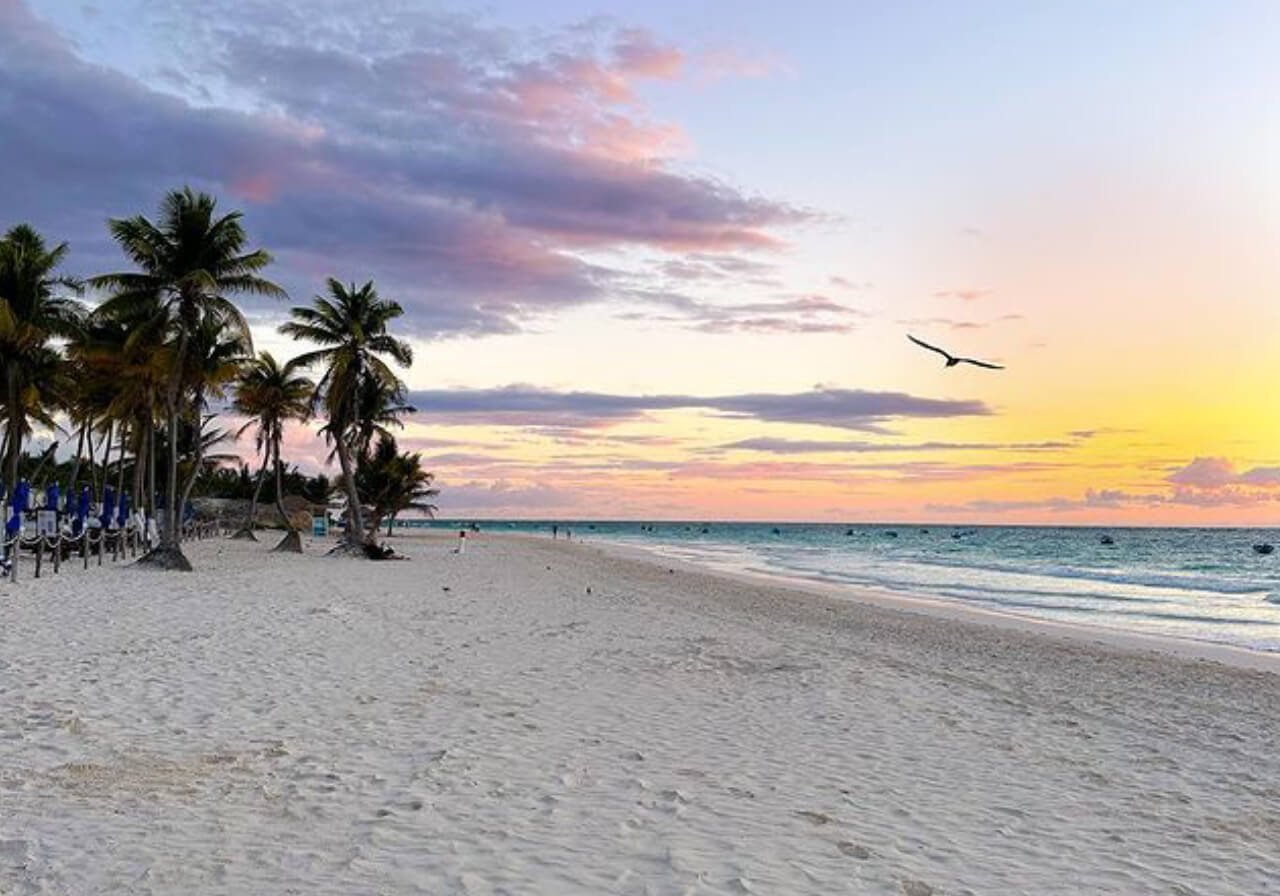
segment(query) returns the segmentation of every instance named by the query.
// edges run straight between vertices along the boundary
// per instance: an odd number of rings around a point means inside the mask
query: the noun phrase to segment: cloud
[[[937,317],[904,319],[896,321],[899,325],[917,327],[929,327],[933,326],[944,327],[954,331],[976,330],[988,328],[997,324],[1021,321],[1025,319],[1022,314],[1004,314],[988,321],[978,321],[962,320],[945,317]]]
[[[979,513],[1000,514],[1039,510],[1057,513],[1067,513],[1093,509],[1110,510],[1134,507],[1148,507],[1167,503],[1171,500],[1168,496],[1157,493],[1137,493],[1111,489],[1088,489],[1082,498],[1055,496],[1041,498],[1012,500],[990,499],[980,499],[954,504],[928,504],[929,510],[951,514],[958,513]]]
[[[856,282],[844,276],[836,275],[831,275],[828,279],[829,285],[843,289],[857,291],[867,290],[872,288],[873,284],[868,281]]]
[[[1096,437],[1123,434],[1130,434],[1139,432],[1139,430],[1128,428],[1106,427],[1097,427],[1099,428],[1074,430],[1069,432],[1068,435],[1074,438],[1085,440],[1096,438]]]
[[[783,438],[761,437],[737,441],[718,446],[722,449],[746,450],[788,455],[812,453],[874,453],[952,451],[1024,451],[1065,450],[1075,447],[1074,443],[1062,441],[1007,443],[920,442],[914,443],[884,443],[842,440],[795,440]]]
[[[1188,464],[1166,477],[1166,481],[1178,485],[1204,490],[1223,489],[1230,486],[1248,486],[1264,488],[1280,487],[1280,467],[1258,467],[1239,473],[1234,464],[1224,457],[1197,457]]]
[[[1241,472],[1228,458],[1204,456],[1194,459],[1189,463],[1165,477],[1165,481],[1176,486],[1168,499],[1173,503],[1198,507],[1244,506],[1280,499],[1280,467],[1255,467]]]
[[[1257,467],[1240,474],[1238,480],[1241,484],[1254,486],[1269,487],[1280,487],[1280,467]]]
[[[1056,498],[1015,500],[989,499],[977,499],[961,503],[931,503],[925,506],[928,511],[946,514],[1001,514],[1025,511],[1044,510],[1055,512],[1064,512],[1080,508],[1081,502],[1070,499]]]
[[[780,423],[806,424],[881,433],[885,423],[898,418],[941,418],[991,415],[991,411],[982,401],[921,398],[903,393],[826,388],[791,394],[752,393],[715,396],[669,395],[634,396],[587,392],[558,392],[519,384],[499,388],[452,390],[415,390],[408,399],[427,422],[483,425],[600,427],[640,418],[649,412],[695,408],[725,417]]]
[[[665,277],[686,281],[736,282],[745,278],[757,282],[773,274],[777,268],[775,264],[731,254],[691,253],[678,258],[662,262],[656,271]]]
[[[931,504],[928,509],[948,513],[1006,513],[1034,510],[1061,512],[1096,510],[1113,510],[1176,505],[1204,508],[1250,506],[1280,499],[1280,467],[1258,467],[1239,474],[1232,463],[1224,458],[1200,457],[1166,477],[1163,482],[1175,485],[1172,489],[1133,492],[1120,489],[1088,489],[1081,498],[1055,497],[1025,500],[978,500],[956,504]]]
[[[1220,488],[1233,482],[1236,477],[1234,466],[1226,458],[1198,457],[1184,467],[1166,477],[1168,482],[1200,488]]]
[[[579,505],[583,497],[578,489],[537,484],[525,486],[502,480],[487,482],[472,480],[454,484],[443,478],[438,483],[442,492],[437,503],[445,516],[462,512],[496,514],[519,514],[531,511],[542,511],[572,508]]]
[[[1085,492],[1084,504],[1090,507],[1113,508],[1137,505],[1150,505],[1162,503],[1167,500],[1166,496],[1155,493],[1136,493],[1114,489],[1090,489]]]
[[[741,303],[714,303],[676,292],[635,289],[626,294],[631,298],[670,309],[673,314],[656,314],[650,311],[627,311],[617,316],[624,320],[671,323],[699,332],[719,334],[734,332],[776,333],[845,333],[855,329],[855,322],[868,316],[865,312],[845,305],[822,295],[808,294],[785,296],[775,300]]]
[[[586,258],[593,251],[639,250],[727,256],[782,247],[781,231],[814,218],[811,212],[682,169],[676,158],[679,129],[650,119],[636,89],[642,82],[682,77],[684,53],[644,31],[597,25],[532,37],[413,6],[371,0],[364,16],[336,3],[292,5],[240,0],[206,3],[199,17],[174,4],[156,41],[175,48],[181,67],[150,83],[93,63],[17,0],[0,0],[0,165],[6,173],[5,216],[31,220],[55,238],[71,240],[76,270],[87,274],[124,265],[102,226],[106,216],[154,212],[161,190],[188,182],[244,209],[251,237],[278,255],[272,275],[302,301],[326,273],[349,279],[376,277],[383,292],[407,305],[407,323],[419,337],[515,332],[536,316],[609,297],[620,273]]]
[[[994,291],[990,289],[970,289],[955,289],[938,291],[934,293],[934,297],[949,298],[956,298],[966,302],[975,301],[990,296]]]

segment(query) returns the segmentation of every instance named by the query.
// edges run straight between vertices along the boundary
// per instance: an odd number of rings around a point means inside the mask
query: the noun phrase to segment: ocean
[[[1115,528],[761,523],[726,523],[569,521],[557,524],[573,531],[574,539],[641,547],[657,555],[721,569],[880,589],[907,595],[939,599],[1007,614],[1280,652],[1280,529]],[[550,533],[550,521],[480,521],[481,530]],[[410,521],[408,527],[460,528],[462,521]],[[1278,550],[1268,556],[1255,552],[1254,544],[1275,544]]]

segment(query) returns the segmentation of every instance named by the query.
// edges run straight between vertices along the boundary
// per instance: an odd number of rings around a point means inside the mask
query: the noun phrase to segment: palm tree
[[[90,281],[94,286],[114,291],[103,307],[107,313],[121,312],[158,301],[163,314],[172,321],[173,364],[165,396],[169,457],[166,492],[166,519],[159,546],[142,560],[166,568],[191,569],[180,547],[177,435],[180,417],[190,414],[195,398],[184,393],[191,341],[204,320],[235,333],[250,347],[252,342],[246,320],[228,295],[251,294],[285,297],[283,289],[258,275],[273,259],[263,250],[246,252],[247,237],[238,211],[217,217],[215,199],[187,188],[168,192],[161,204],[158,224],[141,215],[109,221],[110,232],[139,271],[100,275]]]
[[[354,456],[361,425],[359,396],[370,380],[386,392],[395,393],[404,387],[384,358],[406,367],[412,363],[412,347],[388,333],[388,323],[404,314],[400,304],[380,298],[371,280],[358,287],[353,283],[347,286],[332,277],[327,280],[328,296],[316,296],[311,307],[296,307],[291,310],[292,320],[281,325],[280,332],[321,346],[296,358],[299,366],[323,365],[324,372],[317,387],[315,403],[323,407],[328,420],[326,432],[339,458],[347,500],[348,523],[345,546],[350,552],[362,552],[367,537],[357,485]]]
[[[296,359],[282,365],[268,352],[264,351],[254,360],[245,365],[236,386],[236,395],[233,405],[235,411],[250,418],[239,433],[255,428],[255,446],[263,459],[254,490],[247,530],[252,536],[260,490],[265,472],[274,459],[276,484],[276,504],[287,530],[286,537],[276,546],[278,550],[301,552],[301,537],[291,523],[283,505],[283,466],[279,455],[285,426],[290,421],[304,421],[309,417],[315,385],[311,379],[299,373],[300,366]]]
[[[370,532],[376,532],[384,518],[388,524],[387,534],[391,535],[397,513],[410,509],[418,509],[432,517],[437,508],[428,500],[440,494],[432,485],[435,476],[421,467],[421,453],[401,453],[394,438],[386,434],[380,435],[366,462],[360,468],[357,476],[361,492],[371,509]]]
[[[6,424],[4,451],[4,474],[10,489],[15,485],[23,441],[30,431],[29,421],[34,416],[47,426],[50,422],[45,411],[52,407],[48,374],[59,368],[57,352],[49,345],[53,338],[70,336],[79,328],[84,316],[83,306],[75,299],[57,295],[59,288],[78,293],[79,282],[55,272],[69,254],[66,242],[49,248],[36,230],[28,225],[17,225],[0,238],[0,358],[4,379],[3,411]]]

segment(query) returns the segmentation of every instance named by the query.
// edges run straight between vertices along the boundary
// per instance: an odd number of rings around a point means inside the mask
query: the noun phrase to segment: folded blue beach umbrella
[[[128,520],[130,504],[130,499],[128,493],[121,493],[119,501],[119,507],[117,517],[117,526],[121,528],[125,527]]]
[[[46,492],[45,509],[59,511],[60,489],[59,484],[55,482],[46,487]]]
[[[12,514],[6,525],[6,536],[12,537],[21,530],[23,515],[27,509],[29,500],[30,486],[25,480],[21,480],[14,489],[11,505]]]
[[[91,504],[91,488],[87,485],[83,487],[79,497],[76,518],[73,523],[73,533],[78,536],[83,529],[86,519],[89,517]]]
[[[103,494],[102,511],[100,517],[100,521],[103,528],[110,528],[114,514],[116,503],[114,490],[112,486],[106,485],[103,490]]]
[[[11,538],[20,530],[21,524],[21,512],[15,502],[10,508],[11,512],[10,518],[5,521],[5,532],[6,538]]]

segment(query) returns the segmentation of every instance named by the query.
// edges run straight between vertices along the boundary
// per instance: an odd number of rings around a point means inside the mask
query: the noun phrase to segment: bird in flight
[[[946,359],[946,367],[950,368],[965,363],[992,370],[1003,370],[1002,366],[969,358],[954,356],[942,349],[924,342],[909,334],[908,339],[917,345],[941,355]]]

